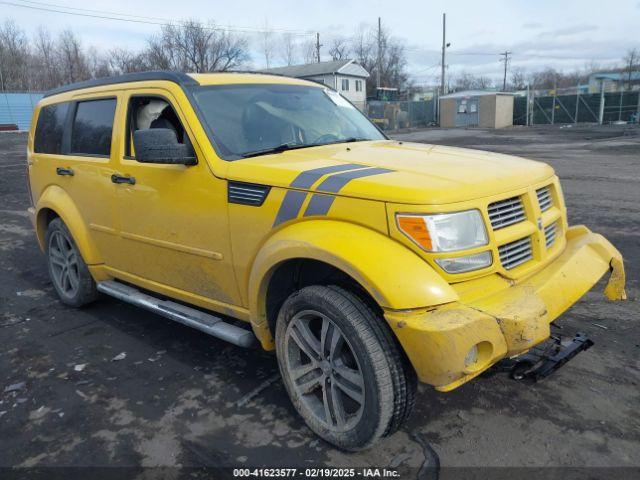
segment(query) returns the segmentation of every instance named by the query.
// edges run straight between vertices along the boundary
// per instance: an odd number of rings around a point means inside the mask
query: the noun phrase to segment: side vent
[[[237,182],[230,182],[228,184],[228,199],[229,203],[239,204],[253,206],[261,206],[264,202],[270,190],[270,186]]]

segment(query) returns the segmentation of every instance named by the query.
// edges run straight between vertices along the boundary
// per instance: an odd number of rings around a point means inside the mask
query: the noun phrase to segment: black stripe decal
[[[354,179],[392,172],[392,170],[381,168],[369,168],[371,169],[353,171],[334,175],[327,178],[318,186],[317,190],[333,193],[337,193],[348,183]],[[330,195],[314,194],[311,199],[303,216],[322,215],[326,215],[331,207],[335,199],[335,195]]]
[[[294,188],[308,189],[323,176],[327,174],[357,169],[363,169],[368,167],[363,165],[353,164],[345,164],[343,165],[337,165],[313,169],[302,172],[294,179],[290,186]]]
[[[298,214],[306,197],[307,193],[302,191],[288,190],[285,195],[273,225],[274,227],[282,223],[297,217]]]
[[[335,196],[331,195],[314,194],[311,199],[308,205],[304,214],[305,218],[307,216],[319,215],[322,216],[327,214],[332,204],[335,199]]]
[[[317,188],[318,191],[330,193],[337,193],[348,183],[352,180],[359,178],[392,172],[393,170],[382,168],[372,168],[365,170],[359,170],[332,175],[323,181]]]

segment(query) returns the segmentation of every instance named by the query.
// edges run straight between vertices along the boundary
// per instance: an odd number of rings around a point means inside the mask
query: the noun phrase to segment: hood
[[[294,181],[301,173],[319,168],[346,165],[366,166],[376,168],[376,174],[351,179],[340,188],[339,195],[398,203],[436,205],[465,201],[498,194],[529,186],[553,176],[554,170],[546,164],[513,156],[469,149],[385,140],[314,147],[234,161],[229,164],[228,176],[230,180],[271,185],[276,187],[297,188]]]

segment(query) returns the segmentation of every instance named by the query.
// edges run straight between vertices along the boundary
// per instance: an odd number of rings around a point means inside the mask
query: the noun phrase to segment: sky
[[[265,66],[264,56],[261,52],[262,34],[254,30],[273,29],[274,59],[271,67],[283,62],[279,52],[284,32],[288,32],[301,42],[320,33],[323,58],[328,60],[328,45],[335,36],[349,37],[364,26],[376,25],[378,15],[392,35],[406,47],[409,72],[416,83],[434,84],[438,81],[442,35],[442,13],[447,13],[447,41],[452,44],[447,50],[447,73],[451,76],[464,72],[501,79],[503,66],[499,52],[512,51],[510,68],[519,67],[531,72],[548,66],[566,71],[594,64],[603,67],[619,65],[628,48],[640,47],[640,0],[619,0],[609,3],[591,0],[502,0],[427,1],[269,0],[204,1],[200,0],[37,0],[0,0],[0,21],[10,17],[31,35],[42,24],[53,33],[69,27],[75,30],[87,47],[92,45],[105,52],[114,47],[142,48],[149,36],[160,29],[158,25],[68,15],[39,9],[60,10],[66,7],[88,15],[107,15],[87,10],[107,11],[136,16],[127,18],[162,23],[165,19],[176,22],[184,19],[213,20],[219,25],[244,32],[250,42],[251,66],[257,69]]]

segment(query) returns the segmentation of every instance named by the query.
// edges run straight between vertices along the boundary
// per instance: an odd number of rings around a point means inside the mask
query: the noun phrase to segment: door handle
[[[74,172],[72,168],[57,167],[56,170],[57,175],[64,176],[74,176]]]
[[[127,176],[123,176],[118,174],[114,174],[111,176],[111,180],[113,183],[120,184],[129,184],[134,185],[136,182],[134,177]]]

